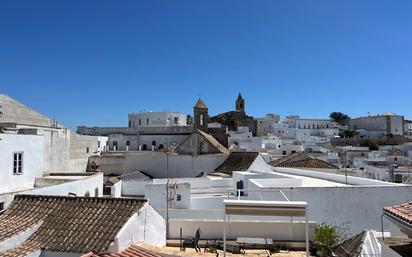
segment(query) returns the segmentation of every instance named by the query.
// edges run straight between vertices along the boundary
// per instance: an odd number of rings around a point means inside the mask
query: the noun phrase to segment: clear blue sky
[[[213,1],[130,0],[110,1],[99,0],[41,1],[0,0],[0,92],[7,94],[72,128],[78,125],[103,126],[127,125],[127,113],[141,110],[151,111],[172,110],[190,113],[199,95],[203,97],[211,115],[234,109],[234,101],[239,91],[245,97],[247,113],[258,117],[270,112],[278,113],[282,115],[295,114],[308,118],[328,117],[331,111],[342,111],[353,117],[390,111],[412,118],[412,1],[378,1],[374,0],[334,1],[329,0]]]

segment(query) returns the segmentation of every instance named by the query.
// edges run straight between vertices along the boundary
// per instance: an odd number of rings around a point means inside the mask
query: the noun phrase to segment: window
[[[174,124],[176,124],[177,126],[178,122],[178,117],[174,117]]]
[[[138,123],[140,127],[141,125],[141,119],[139,117]]]
[[[176,197],[177,201],[181,201],[181,194],[177,194],[177,199]]]
[[[0,202],[0,214],[4,209],[4,202]]]
[[[100,140],[99,142],[98,140],[98,148],[100,148],[101,144]]]
[[[146,121],[147,125],[149,125],[149,118],[147,118]]]
[[[131,121],[129,121],[128,126],[131,127]]]
[[[128,146],[130,146],[130,141],[128,139],[126,142],[127,147]]]
[[[86,147],[86,153],[89,153],[89,147]]]
[[[23,170],[23,153],[21,152],[19,153],[14,153],[13,156],[13,174],[16,175],[21,175]]]
[[[201,113],[200,118],[200,126],[203,126],[203,116]]]
[[[287,154],[286,151],[282,151],[282,155],[286,155]]]
[[[152,146],[156,146],[156,141],[153,140],[152,142]]]

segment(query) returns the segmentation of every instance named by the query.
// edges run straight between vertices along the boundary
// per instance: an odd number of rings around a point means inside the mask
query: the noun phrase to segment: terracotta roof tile
[[[21,245],[0,254],[0,256],[20,256],[21,253],[29,253],[41,249],[52,251],[72,252],[81,253],[93,251],[94,252],[104,252],[114,240],[115,236],[128,219],[142,207],[145,201],[141,199],[119,198],[66,197],[60,196],[51,196],[17,195],[12,203],[6,211],[0,217],[0,241],[18,234],[37,224],[40,224],[39,228]]]
[[[333,253],[338,257],[357,257],[361,256],[363,245],[364,242],[367,234],[367,231],[362,231],[362,232],[340,243],[336,246],[333,249]]]
[[[398,205],[395,205],[390,207],[386,207],[384,208],[384,212],[392,215],[412,225],[412,201],[410,202]]]
[[[161,256],[157,254],[143,248],[133,245],[132,245],[119,253],[111,253],[97,254],[89,253],[82,256],[80,257],[161,257]]]
[[[194,107],[195,108],[203,109],[207,109],[207,107],[204,102],[203,102],[201,98],[199,98]]]
[[[338,169],[338,167],[328,162],[313,157],[308,155],[307,152],[303,151],[301,152],[294,153],[276,160],[269,162],[269,164],[275,167],[293,167],[306,168],[327,169]]]
[[[278,167],[293,167],[306,168],[325,169],[338,169],[338,167],[325,161],[318,159],[308,159],[304,160],[285,163],[278,165]]]
[[[233,171],[247,171],[251,165],[255,160],[259,153],[257,152],[231,152],[227,159],[215,170],[215,173],[223,173],[228,175],[232,175]]]

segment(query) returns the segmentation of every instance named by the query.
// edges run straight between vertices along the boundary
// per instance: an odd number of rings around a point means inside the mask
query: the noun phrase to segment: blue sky
[[[412,1],[329,1],[308,0],[244,1],[182,1],[133,0],[109,1],[102,0],[38,1],[1,0],[0,5],[0,92],[10,96],[74,129],[77,125],[104,126],[127,125],[127,113],[141,110],[152,111],[170,110],[191,113],[198,96],[203,97],[211,115],[234,109],[234,102],[239,91],[245,97],[247,113],[258,117],[270,112],[282,114],[297,114],[306,118],[328,117],[331,111],[342,111],[353,117],[390,111],[412,118],[412,14]]]

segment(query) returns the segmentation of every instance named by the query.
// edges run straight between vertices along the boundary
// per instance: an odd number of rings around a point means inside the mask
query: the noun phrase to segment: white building
[[[0,126],[5,128],[10,131],[21,134],[38,135],[43,137],[42,162],[43,173],[70,172],[81,172],[85,171],[87,163],[87,158],[96,152],[101,151],[106,143],[107,138],[90,136],[84,137],[70,132],[70,130],[53,120],[33,110],[14,99],[4,94],[0,94],[0,104],[2,113],[1,117]]]
[[[368,137],[377,137],[395,135],[404,136],[404,116],[398,115],[391,113],[385,113],[381,115],[364,117],[356,118],[350,120],[350,129],[355,130],[365,130]]]
[[[301,119],[297,116],[287,116],[282,122],[274,124],[274,129],[272,133],[283,138],[295,140],[301,142],[329,142],[331,138],[339,136],[339,130],[336,124],[330,120],[326,119]]]
[[[2,182],[0,186],[0,195],[5,193],[31,189],[33,186],[36,178],[42,178],[43,158],[43,136],[37,135],[32,135],[10,134],[0,134],[0,177]]]
[[[187,126],[187,115],[182,113],[174,112],[146,112],[142,113],[132,113],[128,115],[128,127],[138,128],[143,127],[159,127],[182,126]]]
[[[274,131],[274,124],[279,122],[280,120],[280,115],[272,113],[268,114],[265,114],[267,115],[263,118],[257,118],[257,136],[264,136],[268,134],[269,133],[273,133]]]

